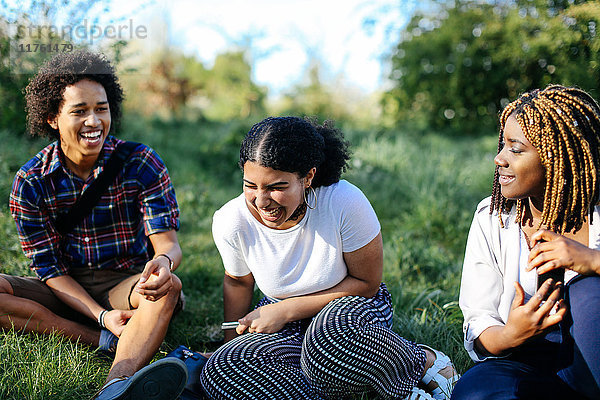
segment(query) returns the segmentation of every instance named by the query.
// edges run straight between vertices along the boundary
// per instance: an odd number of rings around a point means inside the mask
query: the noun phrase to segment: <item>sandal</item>
[[[435,389],[431,390],[432,397],[437,400],[446,400],[450,398],[454,385],[460,377],[450,359],[447,355],[426,345],[420,344],[418,345],[428,350],[435,354],[436,358],[432,366],[426,370],[421,382],[426,385],[433,381],[438,385]],[[447,378],[440,374],[439,372],[448,367],[452,367],[454,373],[451,377]]]
[[[408,397],[405,398],[405,400],[435,400],[433,396],[422,389],[421,389],[416,386],[412,388],[411,393]]]

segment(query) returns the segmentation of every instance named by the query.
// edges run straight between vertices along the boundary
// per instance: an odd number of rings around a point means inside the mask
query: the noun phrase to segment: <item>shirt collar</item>
[[[62,160],[64,156],[60,147],[59,141],[58,140],[52,144],[46,156],[47,162],[45,162],[42,171],[42,175],[50,175],[64,164]],[[97,160],[92,172],[92,176],[97,177],[102,171],[104,166],[114,150],[119,141],[119,140],[109,134],[104,142],[103,147]]]

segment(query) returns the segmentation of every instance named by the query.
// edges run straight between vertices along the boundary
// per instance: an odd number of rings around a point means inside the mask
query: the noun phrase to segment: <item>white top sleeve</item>
[[[486,358],[482,356],[475,349],[474,342],[484,330],[492,326],[505,325],[499,312],[501,295],[504,291],[504,285],[502,273],[495,257],[494,244],[486,231],[490,225],[490,218],[498,218],[497,215],[489,216],[489,198],[480,203],[476,212],[469,232],[464,260],[459,301],[464,317],[464,344],[467,351],[474,361],[482,361]]]
[[[231,221],[225,221],[227,216],[225,212],[222,213],[216,212],[213,217],[212,233],[215,244],[221,256],[223,264],[226,270],[230,275],[239,277],[247,275],[251,272],[244,259],[242,250],[239,242],[239,238],[233,230],[229,229],[229,223],[233,224],[240,223],[239,218],[235,218]]]
[[[367,244],[376,237],[380,230],[380,225],[374,210],[363,193],[359,188],[344,181],[339,182],[340,187],[333,194],[338,197],[338,205],[341,216],[341,224],[340,232],[343,252],[352,252],[359,249]]]

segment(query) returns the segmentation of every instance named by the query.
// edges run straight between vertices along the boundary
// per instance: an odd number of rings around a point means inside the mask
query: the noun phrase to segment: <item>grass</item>
[[[58,335],[54,334],[42,337],[35,335],[20,335],[13,329],[3,333],[2,341],[0,345],[0,357],[3,361],[0,365],[0,399],[28,399],[32,400],[63,399],[80,399],[89,398],[103,382],[108,370],[109,364],[80,344],[70,342]]]
[[[459,370],[465,371],[471,364],[462,346],[462,316],[457,304],[464,245],[475,206],[480,199],[488,195],[493,169],[492,165],[496,139],[494,134],[478,138],[448,138],[438,135],[415,136],[403,131],[367,133],[349,132],[354,151],[352,166],[343,177],[361,188],[372,203],[381,222],[384,241],[384,279],[393,296],[395,310],[394,329],[407,338],[442,350],[452,357]],[[170,121],[127,119],[119,137],[144,142],[157,150],[169,168],[181,210],[181,229],[178,236],[184,255],[184,262],[178,271],[188,300],[186,309],[172,323],[157,359],[180,343],[200,351],[216,349],[222,339],[222,263],[211,236],[210,228],[213,212],[241,191],[241,174],[237,166],[239,143],[251,123],[243,121],[215,124],[204,121]],[[66,342],[58,336],[19,335],[12,330],[0,334],[0,350],[3,361],[0,370],[0,399],[79,399],[88,397],[101,385],[110,363],[85,346]],[[7,208],[7,199],[15,171],[48,142],[29,139],[0,130],[3,145],[0,149],[0,273],[30,274],[27,261],[21,253],[14,225]]]

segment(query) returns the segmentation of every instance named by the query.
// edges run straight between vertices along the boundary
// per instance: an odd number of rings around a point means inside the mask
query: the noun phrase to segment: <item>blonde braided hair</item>
[[[582,90],[558,85],[550,85],[542,90],[537,89],[523,94],[516,100],[510,103],[501,113],[498,152],[502,151],[504,127],[509,116],[514,115],[525,136],[537,151],[545,171],[546,180],[542,213],[539,227],[545,226],[559,234],[579,231],[589,214],[591,220],[594,207],[598,202],[600,191],[598,176],[600,169],[600,108],[591,96]],[[494,177],[490,212],[507,213],[516,203],[517,211],[517,222],[523,223],[526,199],[510,200],[502,196],[499,181],[499,171],[497,165]]]

